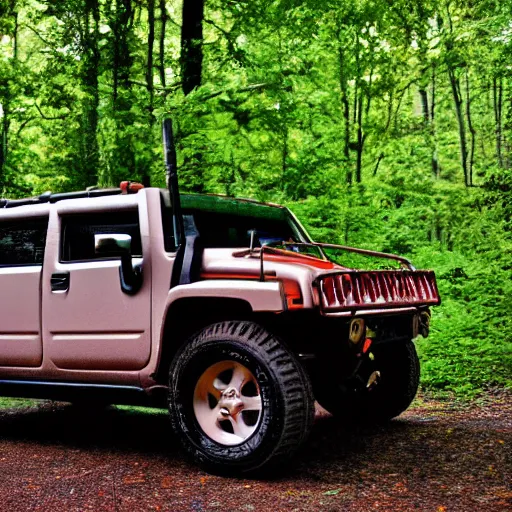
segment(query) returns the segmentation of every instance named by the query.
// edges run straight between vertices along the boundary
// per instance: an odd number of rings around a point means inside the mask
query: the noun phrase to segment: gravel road
[[[491,512],[512,510],[512,405],[510,397],[492,397],[481,406],[461,407],[449,402],[418,400],[409,411],[387,426],[354,431],[346,430],[324,411],[318,411],[315,426],[309,443],[294,463],[281,477],[270,480],[230,479],[207,475],[185,459],[170,431],[166,414],[162,412],[132,411],[112,407],[99,412],[81,410],[67,404],[40,403],[31,407],[0,408],[0,512],[45,511],[59,512],[78,511],[270,511],[376,511]]]

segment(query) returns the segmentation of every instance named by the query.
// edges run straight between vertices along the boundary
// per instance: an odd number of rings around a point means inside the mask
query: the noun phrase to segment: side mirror
[[[124,234],[94,234],[95,250],[95,254],[108,257],[121,257],[121,264],[119,269],[121,288],[123,292],[129,295],[133,295],[137,293],[142,285],[142,268],[139,266],[134,266],[132,262],[131,249],[131,245],[132,239],[130,235]]]
[[[131,253],[131,236],[126,234],[94,234],[95,252],[97,255],[108,256],[122,256]]]

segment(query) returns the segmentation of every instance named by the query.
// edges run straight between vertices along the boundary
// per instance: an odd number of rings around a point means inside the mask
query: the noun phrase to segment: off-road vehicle
[[[146,188],[125,181],[120,188],[57,194],[48,193],[26,200],[0,200],[0,395],[109,403],[168,405],[173,428],[195,460],[212,471],[245,472],[281,464],[292,456],[310,433],[314,414],[314,399],[344,422],[377,422],[396,417],[409,406],[418,388],[419,366],[413,340],[419,334],[428,335],[430,306],[440,303],[433,271],[417,271],[406,258],[354,248],[313,242],[295,216],[285,207],[217,196],[179,194],[170,127],[165,123],[169,190]],[[326,257],[328,250],[377,257],[400,268],[356,271]]]

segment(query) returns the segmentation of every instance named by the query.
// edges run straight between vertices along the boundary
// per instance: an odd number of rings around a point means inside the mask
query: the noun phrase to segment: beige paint
[[[105,370],[125,371],[142,369],[149,359],[151,348],[151,272],[150,257],[133,261],[142,265],[144,279],[142,288],[133,296],[125,294],[121,289],[119,272],[120,260],[59,263],[60,242],[57,237],[51,239],[46,248],[42,287],[43,295],[43,320],[44,358],[60,369]],[[91,213],[91,207],[86,205],[94,200],[86,199],[72,202],[77,204],[70,208],[71,201],[63,201],[56,204],[50,218],[50,229],[54,233],[60,231],[61,219],[65,216],[80,210],[85,201],[86,212]],[[107,201],[97,201],[109,204],[94,209],[95,213],[103,211],[121,211],[138,207],[129,195],[130,201],[119,201],[123,196],[114,196]],[[137,196],[140,205],[139,212],[143,250],[143,255],[150,254],[147,232],[147,210],[145,206],[145,195]],[[67,292],[52,292],[50,285],[51,275],[56,272],[70,272],[70,286]]]
[[[25,266],[0,267],[0,366],[40,367],[42,360],[42,346],[40,316],[41,304],[40,297],[41,265]],[[47,216],[49,211],[49,205],[34,205],[0,210],[0,222],[9,222]],[[0,377],[2,373],[0,369]]]
[[[198,282],[169,289],[175,254],[166,252],[164,246],[159,189],[148,188],[133,195],[106,196],[101,198],[66,200],[50,205],[25,206],[0,210],[0,220],[22,218],[49,213],[50,221],[43,267],[11,267],[0,271],[0,378],[48,380],[126,385],[141,385],[146,388],[155,385],[153,375],[157,368],[163,344],[175,341],[162,339],[166,313],[175,301],[188,297],[235,298],[248,302],[254,311],[281,312],[284,307],[281,279],[293,280],[300,285],[306,309],[318,306],[318,293],[310,284],[322,271],[305,265],[266,261],[265,269],[276,276],[263,282],[256,279],[236,280],[222,278],[223,273],[247,272],[259,276],[259,258],[233,257],[234,249],[207,249],[203,257],[203,272],[218,273],[221,278]],[[142,288],[135,296],[128,296],[121,291],[119,279],[119,261],[99,261],[80,263],[59,263],[61,216],[74,213],[96,213],[128,210],[138,207],[144,258],[139,262],[143,265],[144,279]],[[50,286],[52,272],[70,272],[70,287],[68,292],[52,292]],[[389,314],[390,310],[361,313]],[[39,312],[42,307],[42,322]]]
[[[40,292],[41,266],[24,266],[20,267],[8,267],[0,268],[0,366],[40,366],[42,359],[42,348],[40,322]]]

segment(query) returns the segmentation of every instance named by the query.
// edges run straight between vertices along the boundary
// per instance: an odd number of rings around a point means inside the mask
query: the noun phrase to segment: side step
[[[69,382],[36,381],[8,380],[0,380],[0,396],[20,398],[46,399],[60,401],[84,401],[91,402],[95,401],[112,404],[138,405],[152,407],[166,407],[165,392],[157,393],[149,395],[143,388],[132,386],[126,386],[95,384],[89,384]]]

